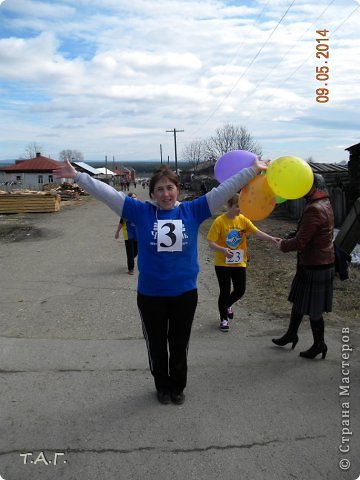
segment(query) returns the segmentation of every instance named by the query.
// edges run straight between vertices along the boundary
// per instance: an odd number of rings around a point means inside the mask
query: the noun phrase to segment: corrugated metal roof
[[[72,162],[72,164],[73,164],[80,167],[81,168],[88,171],[94,175],[98,173],[97,169],[91,166],[84,162]]]
[[[314,173],[337,173],[348,172],[348,168],[347,165],[338,164],[330,163],[321,163],[311,162],[309,163]],[[199,173],[204,170],[208,169],[214,166],[215,164],[209,161],[210,162],[203,162],[198,166],[197,171]]]
[[[99,167],[101,168],[97,168],[96,171],[97,174],[104,174],[115,175],[115,173],[110,170],[105,168],[106,167]]]
[[[310,162],[309,164],[312,169],[314,173],[337,173],[348,172],[348,168],[347,165],[338,164],[326,163],[320,163]]]

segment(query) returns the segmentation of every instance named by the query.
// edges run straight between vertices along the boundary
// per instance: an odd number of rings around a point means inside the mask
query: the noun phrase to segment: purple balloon
[[[218,159],[214,167],[214,173],[215,177],[218,181],[220,183],[229,178],[243,169],[252,166],[256,158],[255,154],[251,152],[243,150],[236,150],[228,152]]]

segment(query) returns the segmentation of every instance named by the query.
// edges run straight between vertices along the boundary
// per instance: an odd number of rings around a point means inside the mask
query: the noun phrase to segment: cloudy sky
[[[360,0],[157,0],[153,2],[146,0],[0,0],[0,160],[20,158],[29,142],[43,145],[43,154],[56,158],[62,149],[78,149],[88,161],[115,157],[117,161],[159,159],[161,143],[164,158],[174,159],[174,137],[165,130],[185,130],[176,134],[179,160],[183,147],[193,141],[206,139],[227,123],[246,127],[263,149],[263,157],[272,159],[285,155],[294,155],[320,162],[338,162],[348,158],[347,147],[360,142],[360,77],[359,46]],[[327,87],[329,102],[317,102],[315,90]],[[329,79],[316,80],[316,68],[329,67]],[[316,57],[316,47],[330,55]],[[315,32],[323,29],[329,30],[325,37]]]

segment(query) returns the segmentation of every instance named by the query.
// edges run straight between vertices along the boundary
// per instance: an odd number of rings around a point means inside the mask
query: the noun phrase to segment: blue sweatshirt
[[[196,288],[196,282],[199,270],[197,254],[197,244],[198,230],[201,223],[211,215],[206,197],[204,196],[190,202],[183,202],[171,210],[159,210],[156,206],[148,202],[143,203],[129,197],[125,199],[123,214],[127,219],[141,227],[137,229],[138,253],[138,267],[139,271],[138,284],[138,290],[141,294],[151,296],[176,296]],[[180,220],[181,235],[180,250],[172,252],[171,248],[176,240],[172,220]],[[164,231],[163,246],[158,252],[158,225],[161,220],[168,221],[161,227]]]
[[[255,168],[249,166],[220,184],[205,195],[189,202],[177,203],[172,210],[160,210],[155,202],[142,202],[131,198],[103,182],[97,180],[84,173],[77,173],[74,180],[89,193],[109,206],[119,217],[123,216],[136,224],[136,229],[138,245],[138,266],[139,270],[138,285],[138,291],[144,295],[155,296],[176,296],[195,288],[199,268],[197,256],[197,238],[199,226],[205,219],[209,217],[232,196],[251,180],[257,173]],[[158,224],[163,236],[163,247],[159,248],[157,238],[157,230]],[[172,243],[179,248],[173,252]],[[178,236],[179,228],[182,228],[182,234]],[[177,229],[171,230],[176,223]]]

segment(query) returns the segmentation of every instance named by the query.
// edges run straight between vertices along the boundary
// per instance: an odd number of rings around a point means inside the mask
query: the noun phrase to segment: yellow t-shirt
[[[234,259],[236,258],[243,260],[236,263],[226,263],[226,257],[224,253],[219,251],[215,251],[214,260],[215,266],[246,267],[247,257],[247,245],[246,236],[251,235],[259,229],[247,218],[241,214],[232,219],[229,218],[226,213],[217,217],[211,226],[207,236],[207,240],[212,241],[219,245],[236,251],[236,255],[234,255]]]

